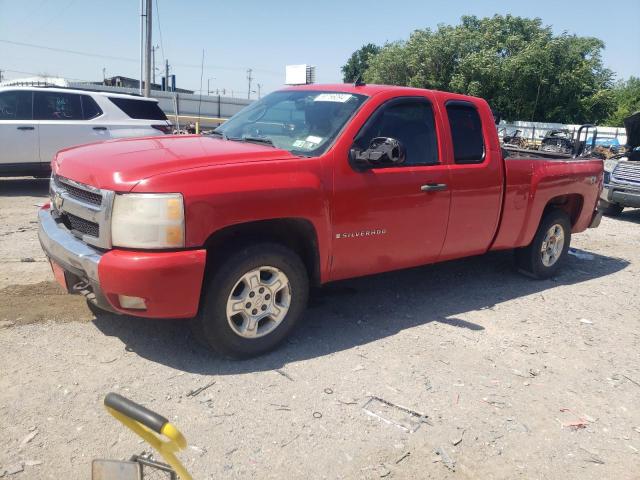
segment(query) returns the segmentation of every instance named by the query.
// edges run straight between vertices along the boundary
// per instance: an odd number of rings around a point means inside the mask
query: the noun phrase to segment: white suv
[[[109,92],[59,87],[0,87],[0,176],[48,176],[50,172],[50,163],[56,153],[63,148],[115,138],[171,134],[172,126],[155,99],[125,94],[118,94]]]

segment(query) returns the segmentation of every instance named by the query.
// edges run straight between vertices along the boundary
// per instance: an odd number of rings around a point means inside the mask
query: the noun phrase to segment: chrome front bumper
[[[114,311],[100,288],[98,269],[102,255],[100,251],[89,246],[75,236],[64,227],[57,223],[48,208],[43,208],[38,212],[39,227],[38,236],[42,247],[47,257],[65,270],[65,276],[67,280],[67,289],[69,293],[75,293],[84,294],[88,300],[104,310]]]
[[[605,184],[601,194],[601,199],[608,203],[614,204],[618,204],[625,207],[640,208],[640,188],[635,188],[628,185],[609,183],[611,184]]]

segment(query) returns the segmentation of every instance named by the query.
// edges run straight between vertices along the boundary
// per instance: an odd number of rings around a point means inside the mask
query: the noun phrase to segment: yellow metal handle
[[[108,406],[104,406],[111,415],[153,447],[174,470],[182,480],[193,480],[191,476],[174,453],[187,448],[187,443],[185,438],[182,434],[172,423],[168,422],[162,426],[160,435],[150,429],[132,418]]]

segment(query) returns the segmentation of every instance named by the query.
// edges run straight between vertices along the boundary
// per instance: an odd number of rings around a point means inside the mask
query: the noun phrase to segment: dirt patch
[[[30,285],[12,285],[0,290],[0,318],[5,326],[9,326],[51,321],[60,322],[79,321],[84,322],[89,321],[94,317],[86,305],[84,297],[77,295],[69,295],[55,282],[45,281]]]

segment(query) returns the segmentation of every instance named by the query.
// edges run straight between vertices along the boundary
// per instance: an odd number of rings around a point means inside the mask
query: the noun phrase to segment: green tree
[[[610,115],[606,121],[607,125],[620,127],[623,126],[623,119],[640,110],[640,78],[631,76],[627,81],[619,81],[615,86],[613,90],[613,95],[615,99],[616,106],[616,110]]]
[[[612,72],[603,66],[601,55],[604,43],[596,38],[564,34],[556,35],[538,19],[496,15],[490,18],[463,16],[459,25],[439,25],[436,30],[427,29],[414,31],[406,41],[387,44],[375,55],[369,58],[369,64],[364,77],[367,82],[410,86],[462,93],[485,98],[494,109],[510,120],[550,121],[568,123],[597,123],[608,117],[615,108],[612,89]]]
[[[363,78],[365,72],[369,66],[370,59],[379,53],[380,47],[374,44],[369,43],[356,50],[347,61],[347,63],[341,68],[343,75],[343,79],[345,83],[353,83],[359,78]]]

